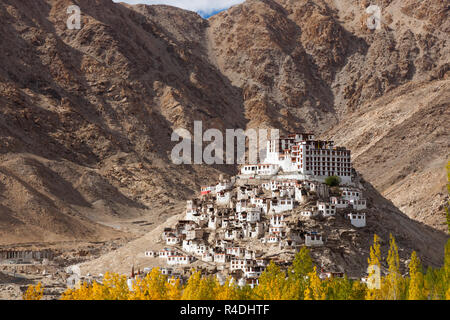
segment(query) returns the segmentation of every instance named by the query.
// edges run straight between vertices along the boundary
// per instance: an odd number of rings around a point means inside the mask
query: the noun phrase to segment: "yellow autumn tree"
[[[421,266],[420,261],[415,251],[413,251],[411,257],[409,265],[409,274],[410,276],[408,290],[408,300],[421,300],[425,299],[424,286],[424,279]]]
[[[370,249],[370,252],[368,260],[368,279],[369,283],[368,288],[366,292],[366,300],[376,300],[380,298],[380,287],[381,281],[380,277],[381,267],[381,258],[380,243],[380,239],[378,235],[374,234],[373,244]]]
[[[327,279],[323,282],[325,286],[326,293],[327,299],[332,300],[352,300],[352,291],[353,287],[351,282],[345,274],[343,278],[338,278],[332,277]]]
[[[367,290],[368,290],[366,285],[360,281],[354,281],[352,285],[352,287],[350,299],[353,300],[365,300],[365,298],[367,294]]]
[[[266,270],[262,273],[259,279],[259,284],[253,291],[254,295],[254,299],[263,300],[290,300],[297,299],[298,295],[298,289],[296,286],[296,284],[288,280],[284,271],[272,261],[268,266]]]
[[[214,294],[215,300],[237,300],[240,298],[239,291],[240,290],[235,281],[232,281],[232,278],[228,278],[223,285],[220,285],[220,284],[216,278],[216,283],[215,290]]]
[[[104,276],[102,283],[94,282],[90,285],[86,283],[80,284],[79,288],[73,289],[67,289],[62,295],[61,299],[64,300],[128,300],[130,295],[130,291],[127,282],[127,276],[107,272]]]
[[[81,283],[80,283],[78,288],[74,289],[68,289],[62,293],[61,300],[90,300],[90,286],[85,282]]]
[[[405,298],[405,282],[400,272],[400,264],[398,250],[395,239],[391,233],[390,235],[390,246],[387,259],[388,267],[388,274],[382,280],[382,286],[381,290],[383,299],[390,300],[401,300]]]
[[[166,296],[167,300],[181,300],[182,294],[182,287],[179,279],[172,279],[172,280],[168,282],[167,281],[165,285],[166,287]]]
[[[304,299],[307,300],[325,300],[326,298],[326,288],[319,277],[317,273],[317,268],[315,265],[312,271],[307,275],[308,279],[308,283],[304,293]]]
[[[133,281],[132,289],[133,289],[130,295],[130,300],[163,300],[167,299],[168,290],[170,287],[168,284],[168,277],[164,275],[160,272],[159,268],[153,268],[144,278],[140,279],[139,278]]]
[[[215,296],[214,295],[218,282],[214,278],[210,276],[206,277],[202,277],[201,272],[197,271],[190,276],[186,286],[181,297],[182,300],[214,300]]]
[[[32,285],[29,286],[23,295],[23,300],[41,300],[43,296],[43,291],[42,284],[39,282],[36,286]]]

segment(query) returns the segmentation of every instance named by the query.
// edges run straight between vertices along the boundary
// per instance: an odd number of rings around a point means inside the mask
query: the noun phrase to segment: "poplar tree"
[[[413,251],[411,257],[409,265],[409,275],[410,277],[409,281],[408,294],[408,300],[421,300],[425,299],[424,286],[424,278],[420,261],[415,251]]]
[[[376,283],[372,283],[373,286],[380,284],[381,279],[376,279],[377,275],[376,269],[381,273],[381,258],[380,243],[380,239],[375,233],[374,235],[373,244],[370,248],[370,252],[368,260],[369,270],[368,280]],[[380,288],[370,287],[366,292],[366,300],[375,300],[379,298]]]
[[[291,267],[289,270],[289,280],[291,283],[291,285],[297,288],[297,295],[296,299],[301,300],[304,298],[304,292],[306,288],[307,284],[307,274],[313,271],[313,262],[311,258],[309,249],[307,247],[303,246],[295,256]]]
[[[23,300],[41,300],[43,296],[43,289],[41,283],[39,282],[36,286],[32,285],[29,286],[25,292],[22,297]]]
[[[309,273],[308,274],[308,283],[307,287],[304,292],[305,300],[325,300],[326,298],[326,289],[322,282],[317,273],[317,268],[318,267],[314,266],[313,271]]]
[[[296,289],[297,289],[293,283],[289,281],[287,281],[285,272],[281,270],[279,266],[272,262],[271,261],[267,268],[261,275],[259,279],[259,284],[254,290],[255,298],[265,300],[291,300],[297,298]]]
[[[181,297],[182,300],[214,300],[214,292],[216,291],[217,281],[211,277],[202,277],[201,272],[198,271],[193,273],[190,277]]]
[[[400,264],[398,252],[398,248],[396,244],[395,239],[391,233],[390,235],[390,248],[388,254],[387,260],[388,266],[388,275],[383,279],[382,284],[382,291],[385,299],[392,300],[399,300],[404,298],[404,282],[402,276],[400,272]]]

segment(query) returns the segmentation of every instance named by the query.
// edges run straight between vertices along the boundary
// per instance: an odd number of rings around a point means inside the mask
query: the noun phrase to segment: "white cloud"
[[[115,2],[125,2],[131,4],[150,4],[148,5],[157,4],[164,4],[173,6],[197,12],[201,12],[204,14],[208,15],[220,10],[226,9],[234,5],[244,2],[246,0],[112,0]]]

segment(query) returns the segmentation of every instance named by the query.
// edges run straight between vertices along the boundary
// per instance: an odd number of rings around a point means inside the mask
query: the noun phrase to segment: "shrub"
[[[340,185],[341,179],[337,176],[330,176],[326,178],[325,181],[326,184],[331,187],[338,186]]]

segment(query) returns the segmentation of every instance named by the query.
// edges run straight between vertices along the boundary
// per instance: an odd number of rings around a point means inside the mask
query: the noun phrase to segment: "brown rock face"
[[[2,63],[0,70],[0,236],[1,242],[46,241],[70,239],[102,239],[120,236],[120,232],[98,223],[116,219],[131,219],[189,197],[204,183],[222,173],[231,174],[237,169],[232,166],[176,166],[170,162],[170,153],[175,143],[169,139],[174,128],[183,127],[192,130],[194,120],[202,120],[204,128],[241,128],[278,127],[286,131],[310,130],[336,140],[355,152],[357,169],[386,196],[410,216],[440,229],[444,228],[441,204],[444,199],[443,165],[448,157],[448,103],[449,30],[448,7],[441,1],[395,0],[379,2],[382,10],[382,29],[377,31],[367,29],[365,9],[371,1],[250,0],[206,20],[194,13],[166,6],[129,6],[105,0],[77,0],[82,12],[82,30],[67,30],[69,0],[45,0],[23,1],[4,0],[0,4],[0,55]],[[424,181],[425,187],[417,187],[417,180]]]

